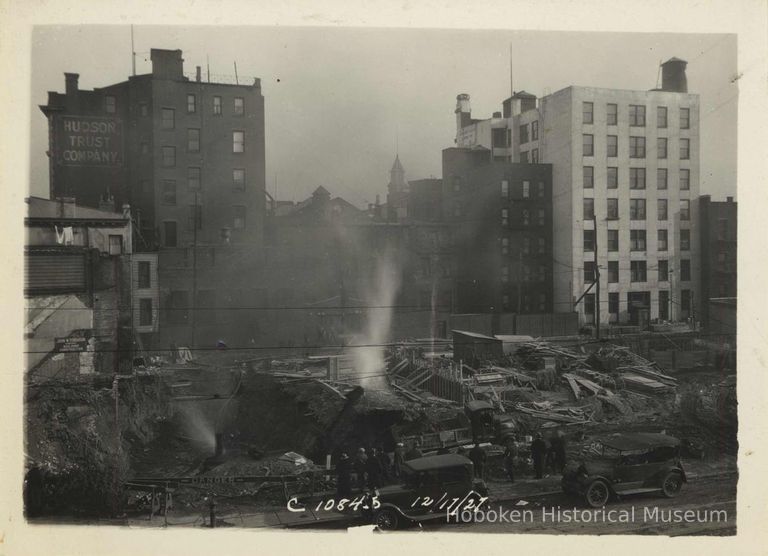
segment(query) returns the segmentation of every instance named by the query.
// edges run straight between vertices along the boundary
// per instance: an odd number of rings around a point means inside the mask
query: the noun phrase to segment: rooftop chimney
[[[457,97],[456,109],[455,109],[457,129],[457,135],[462,128],[468,126],[471,122],[471,117],[470,98],[469,94],[459,94]]]
[[[678,58],[673,57],[662,64],[662,85],[661,90],[671,92],[688,93],[687,85],[686,70],[687,62]]]
[[[78,91],[78,86],[79,74],[75,73],[65,73],[65,88],[67,96],[75,95]]]
[[[726,199],[727,204],[728,203],[732,203],[733,202],[733,198],[732,196],[728,196]]]
[[[197,82],[201,82],[201,66],[196,66],[196,80]]]

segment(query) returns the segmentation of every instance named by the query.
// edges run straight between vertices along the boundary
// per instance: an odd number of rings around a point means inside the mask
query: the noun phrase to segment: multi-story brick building
[[[73,196],[79,204],[97,207],[111,202],[132,204],[136,251],[158,252],[159,288],[157,293],[162,307],[159,326],[160,343],[197,344],[196,328],[211,328],[202,332],[207,342],[215,341],[214,334],[227,336],[209,317],[214,307],[226,303],[231,293],[250,283],[248,269],[260,266],[265,208],[265,185],[264,102],[258,78],[245,85],[203,81],[199,66],[195,75],[185,75],[181,50],[151,49],[152,73],[130,76],[126,81],[89,91],[78,89],[78,74],[66,73],[66,93],[49,92],[48,103],[40,108],[49,119],[50,197]]]
[[[710,195],[702,195],[698,200],[701,246],[701,322],[706,329],[723,329],[720,322],[710,322],[717,318],[710,315],[712,300],[718,300],[721,306],[728,300],[735,311],[735,299],[737,295],[737,233],[738,229],[737,204],[731,196],[724,202],[712,202]]]
[[[643,323],[648,319],[683,320],[693,315],[698,297],[699,249],[696,213],[692,206],[699,192],[699,100],[696,94],[688,94],[684,61],[673,58],[662,64],[662,88],[648,91],[637,91],[570,86],[538,100],[529,93],[519,92],[503,102],[503,113],[495,113],[492,119],[472,120],[467,94],[457,96],[457,147],[486,147],[492,160],[552,164],[553,242],[555,311],[567,311],[594,280],[595,257],[600,271],[601,293],[599,309],[602,322]],[[583,323],[595,321],[595,294],[590,292],[577,307]]]
[[[544,164],[526,164],[492,161],[490,151],[485,148],[450,148],[443,151],[443,213],[445,221],[452,225],[456,273],[456,307],[459,312],[469,312],[553,313],[552,221],[551,166]]]

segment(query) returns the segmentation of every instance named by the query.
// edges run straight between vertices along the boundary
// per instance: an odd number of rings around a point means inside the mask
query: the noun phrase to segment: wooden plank
[[[573,393],[576,400],[580,400],[581,394],[580,389],[578,384],[572,375],[562,374],[563,378],[565,378],[569,385]]]

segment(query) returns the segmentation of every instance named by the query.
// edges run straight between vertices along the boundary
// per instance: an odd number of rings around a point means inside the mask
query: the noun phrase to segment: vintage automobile
[[[404,525],[437,518],[447,518],[449,511],[465,509],[469,510],[482,506],[487,500],[487,488],[483,480],[474,478],[474,467],[472,461],[463,456],[455,454],[445,454],[422,457],[403,463],[402,474],[399,484],[385,486],[378,489],[370,514],[372,521],[380,530],[392,530]]]
[[[686,475],[680,459],[680,441],[674,437],[658,433],[628,433],[613,435],[601,438],[590,446],[589,455],[581,461],[569,463],[565,470],[562,479],[563,492],[581,497],[591,507],[602,507],[614,496],[656,492],[660,492],[667,497],[677,496],[686,480]]]

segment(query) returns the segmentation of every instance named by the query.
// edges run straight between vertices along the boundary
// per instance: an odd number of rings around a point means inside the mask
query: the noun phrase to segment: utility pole
[[[517,292],[518,296],[517,303],[517,313],[520,314],[521,312],[522,286],[522,268],[523,254],[522,249],[519,249],[519,261],[517,277],[518,277],[517,284]]]
[[[192,217],[193,233],[192,256],[192,284],[191,317],[191,342],[193,350],[196,346],[196,328],[197,306],[197,239],[198,217],[198,193],[196,190]]]
[[[597,237],[598,235],[596,214],[593,213],[594,235],[594,269],[595,277],[594,275],[595,283],[595,306],[596,338],[599,341],[601,336],[600,325],[600,275],[598,263],[598,241]]]

